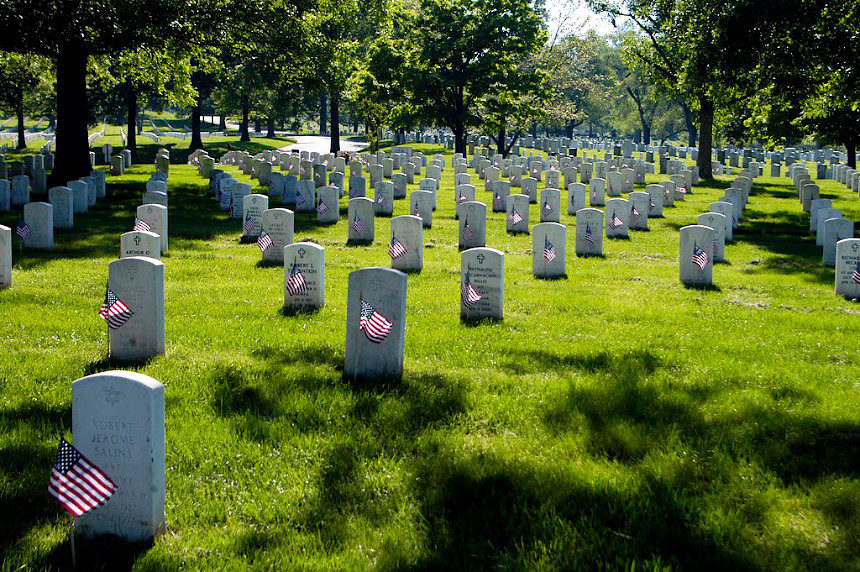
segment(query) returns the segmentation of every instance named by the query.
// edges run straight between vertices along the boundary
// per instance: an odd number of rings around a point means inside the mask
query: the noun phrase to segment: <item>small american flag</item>
[[[305,203],[305,198],[303,193],[301,192],[297,192],[296,195],[296,205],[300,205]]]
[[[464,221],[463,233],[463,237],[464,241],[467,241],[471,240],[474,236],[473,230],[472,230],[467,221],[465,223]]]
[[[502,204],[501,195],[498,193],[496,193],[493,200],[494,202],[494,206],[497,208],[501,208]]]
[[[407,254],[407,251],[403,244],[393,235],[388,249],[388,252],[392,260],[399,258]]]
[[[290,274],[286,285],[288,293],[293,296],[306,292],[306,284],[304,276],[298,267],[296,261],[291,265]]]
[[[664,190],[664,200],[669,198],[670,194],[670,192],[668,188],[667,188],[665,189]]]
[[[652,198],[649,198],[649,209],[653,210],[656,206]]]
[[[464,195],[460,195],[457,202],[459,204],[463,204],[461,203],[467,202],[468,198]]]
[[[273,246],[273,242],[270,236],[264,230],[257,240],[257,244],[263,253],[264,252]]]
[[[246,217],[244,223],[244,228],[247,233],[249,233],[253,231],[255,226],[254,223],[253,219],[251,217],[250,212]]]
[[[514,182],[516,179],[516,175],[511,175],[509,179],[511,181],[509,182]]]
[[[543,208],[545,215],[549,215],[552,211],[553,210],[550,204],[546,201],[545,202]]]
[[[556,258],[556,252],[554,246],[548,239],[548,237],[545,237],[544,253],[544,257],[547,262],[550,263]]]
[[[110,329],[117,329],[124,325],[133,315],[134,313],[123,301],[122,302],[109,287],[106,292],[105,299],[99,310],[99,314],[108,324]]]
[[[510,223],[510,224],[514,225],[518,224],[524,220],[514,207],[510,215],[508,215],[507,219]]]
[[[632,218],[638,218],[642,215],[641,214],[635,206],[632,206],[631,210],[631,214]]]
[[[692,258],[692,262],[696,264],[701,270],[704,270],[709,260],[706,252],[697,245],[694,244]]]
[[[365,226],[363,220],[356,214],[353,221],[352,226],[353,230],[358,234],[364,233]]]
[[[718,242],[716,238],[714,238],[712,242],[712,254],[714,258],[716,257],[717,253],[718,246]]]
[[[858,262],[855,268],[852,273],[852,279],[856,284],[860,284],[860,262]]]
[[[420,216],[419,208],[418,208],[417,204],[413,206],[412,216]]]
[[[359,330],[364,331],[367,339],[373,343],[380,343],[384,341],[392,328],[394,324],[380,313],[376,311],[372,305],[361,299],[361,307],[359,323]]]
[[[482,297],[471,284],[468,271],[461,288],[461,297],[463,305],[468,308],[472,306],[483,298]]]
[[[114,493],[118,487],[102,470],[85,457],[67,441],[61,437],[55,461],[52,470],[47,492],[75,517],[79,517],[104,504]]]
[[[151,231],[151,226],[145,221],[135,217],[135,222],[132,228],[133,231]]]
[[[687,189],[685,186],[681,186],[677,188],[677,190],[681,195],[687,194]]]
[[[381,194],[378,194],[376,198],[376,203],[382,208],[385,204],[385,196]]]
[[[30,237],[32,233],[30,228],[28,224],[24,221],[20,221],[16,227],[16,233],[21,239],[25,241]]]
[[[623,221],[619,218],[615,212],[613,212],[612,216],[608,224],[610,228],[614,230],[615,229],[620,227],[623,226]]]
[[[584,238],[585,241],[588,245],[590,249],[594,247],[594,240],[592,232],[590,228],[590,224],[587,222]]]
[[[597,201],[597,191],[596,189],[592,189],[591,196],[591,200],[592,204]]]
[[[321,200],[316,209],[318,215],[322,215],[326,213],[328,211],[328,207],[326,206],[325,202],[322,201]]]

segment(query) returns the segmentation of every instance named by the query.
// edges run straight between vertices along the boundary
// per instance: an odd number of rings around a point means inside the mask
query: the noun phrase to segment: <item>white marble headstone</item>
[[[109,287],[114,293],[134,314],[119,328],[110,330],[110,354],[112,358],[122,361],[138,361],[145,360],[165,352],[165,309],[164,286],[164,265],[161,261],[146,257],[130,257],[113,261],[109,265]]]

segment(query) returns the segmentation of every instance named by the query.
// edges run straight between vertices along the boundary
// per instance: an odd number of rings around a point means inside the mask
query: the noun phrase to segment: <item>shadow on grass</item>
[[[143,368],[159,356],[152,356],[148,358],[137,360],[120,360],[108,355],[91,362],[84,367],[84,375],[90,375],[106,371],[127,369],[132,368]],[[104,341],[105,348],[107,351],[107,340]]]

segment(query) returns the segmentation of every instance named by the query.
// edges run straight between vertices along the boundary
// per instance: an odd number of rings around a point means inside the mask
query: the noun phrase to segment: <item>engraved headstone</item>
[[[650,195],[646,192],[634,192],[629,193],[630,210],[629,217],[629,228],[632,230],[648,230],[648,220],[650,216]]]
[[[589,187],[589,203],[592,207],[605,205],[605,181],[603,178],[595,177],[590,180]]]
[[[322,224],[336,224],[339,220],[340,209],[339,206],[339,190],[334,186],[325,186],[318,189],[318,196],[316,208],[317,217],[317,221]]]
[[[835,256],[836,265],[835,280],[835,293],[849,299],[860,299],[860,239],[854,238],[846,238],[837,242]]]
[[[324,305],[325,297],[324,270],[324,248],[318,244],[307,242],[287,244],[283,249],[285,296],[285,308],[290,309],[303,307],[312,308],[320,308]]]
[[[835,218],[842,218],[842,213],[840,210],[832,208],[819,208],[816,214],[818,219],[816,231],[816,246],[824,246],[824,224],[827,220]]]
[[[348,243],[371,243],[374,239],[375,222],[374,218],[374,203],[368,197],[350,199],[348,203],[348,215],[347,219],[348,227]]]
[[[613,198],[606,201],[606,236],[612,238],[628,238],[629,222],[631,207],[629,201],[625,199]]]
[[[679,254],[680,280],[685,286],[712,286],[713,274],[713,262],[712,247],[715,231],[710,227],[699,225],[690,225],[680,228],[680,250]]]
[[[646,186],[646,192],[649,196],[649,218],[663,218],[664,194],[664,189],[661,185],[651,184]]]
[[[584,208],[576,212],[576,254],[579,256],[589,256],[593,255],[602,256],[603,236],[603,229],[604,213],[598,209],[592,208]]]
[[[349,379],[398,379],[402,378],[405,343],[407,275],[397,270],[385,268],[366,268],[350,273],[348,281],[346,344],[344,367],[344,376]]]
[[[285,208],[275,208],[264,211],[261,220],[262,230],[271,241],[271,245],[265,244],[262,247],[262,259],[267,262],[283,262],[284,247],[292,243],[294,234],[294,212]]]
[[[465,249],[477,247],[481,247],[486,245],[486,205],[480,202],[474,201],[468,201],[457,205],[457,211],[459,222],[459,249]]]
[[[836,249],[837,243],[841,240],[853,238],[854,232],[854,222],[848,219],[840,218],[832,218],[824,221],[823,246],[823,252],[822,259],[825,266],[834,267],[836,262]]]
[[[142,361],[165,352],[165,309],[164,286],[164,265],[161,261],[146,257],[130,257],[113,261],[109,265],[108,288],[134,313],[125,323],[116,329],[110,328],[110,357],[122,361]]]
[[[0,290],[11,287],[12,283],[12,234],[10,228],[0,224]]]
[[[301,179],[297,182],[296,195],[296,201],[295,203],[297,212],[313,212],[316,207],[316,188],[312,180]]]
[[[120,238],[120,258],[126,258],[134,256],[143,256],[159,260],[161,260],[160,243],[160,238],[158,234],[148,231],[130,231],[132,232],[123,233]]]
[[[166,207],[159,205],[142,205],[137,208],[136,217],[149,225],[151,231],[159,235],[161,240],[161,254],[167,252],[168,248],[168,215]]]
[[[567,211],[568,215],[574,215],[579,210],[586,207],[586,201],[587,189],[585,183],[572,183],[568,188],[568,209]]]
[[[104,505],[78,518],[75,524],[75,532],[86,538],[92,538],[107,534],[132,542],[147,541],[162,531],[165,519],[165,405],[163,384],[150,377],[136,372],[109,371],[92,375],[76,380],[72,385],[72,419],[74,446],[88,459],[101,469],[119,487]]]
[[[503,319],[504,298],[504,254],[500,251],[490,248],[473,248],[462,252],[461,258],[460,299],[460,306],[461,318],[465,320],[478,320],[486,318],[490,318],[499,320]]]
[[[391,259],[392,268],[406,272],[420,272],[423,268],[423,253],[424,249],[423,236],[423,227],[421,218],[413,215],[403,215],[395,217],[391,220],[391,230],[392,236],[389,242],[389,255]]]
[[[529,233],[529,198],[523,194],[514,194],[507,197],[506,208],[506,227],[508,233]]]
[[[11,201],[13,206],[21,206],[30,202],[30,183],[29,178],[25,175],[16,175],[12,177],[11,190]]]
[[[49,201],[53,207],[53,220],[54,228],[61,229],[72,229],[74,226],[74,200],[72,190],[68,187],[60,187],[50,188],[48,192]]]
[[[709,212],[698,215],[697,224],[712,228],[714,231],[714,241],[711,246],[710,254],[713,258],[713,263],[725,261],[725,245],[727,232],[725,228],[730,227],[730,222],[724,215],[714,212]]]
[[[532,253],[532,266],[533,274],[538,277],[549,278],[562,277],[566,275],[565,261],[566,257],[566,227],[562,224],[551,222],[546,222],[535,225],[533,229]]]
[[[40,202],[31,202],[23,206],[23,216],[24,222],[30,227],[30,236],[23,241],[26,248],[45,250],[53,250],[54,242],[53,232],[54,228],[53,217],[53,208],[50,203]]]
[[[410,195],[410,214],[422,218],[422,223],[424,228],[432,228],[432,214],[433,192],[420,191],[413,191]]]
[[[555,188],[546,188],[541,193],[541,199],[539,204],[540,212],[540,222],[559,222],[561,209],[560,206],[560,191]],[[553,172],[548,170],[547,176]]]
[[[383,180],[378,182],[375,188],[374,205],[376,216],[390,216],[393,214],[394,202],[394,187],[393,182]]]

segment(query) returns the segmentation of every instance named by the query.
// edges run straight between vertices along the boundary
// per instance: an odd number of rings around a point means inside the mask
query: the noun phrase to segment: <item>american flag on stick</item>
[[[306,292],[306,284],[304,276],[298,267],[297,263],[294,261],[291,267],[289,276],[286,285],[288,293],[293,296]]]
[[[619,218],[615,212],[613,212],[612,216],[608,224],[610,228],[614,230],[615,229],[620,227],[623,226],[623,221]]]
[[[20,237],[22,241],[26,241],[30,237],[32,233],[30,228],[28,224],[24,221],[20,221],[16,227],[16,234]]]
[[[551,263],[556,257],[556,252],[554,246],[548,239],[548,237],[545,237],[544,253],[544,257],[547,263]]]
[[[549,215],[552,211],[553,210],[551,206],[548,202],[549,201],[545,201],[543,207],[543,208],[545,215]]]
[[[860,284],[860,261],[859,260],[856,266],[852,273],[852,279],[856,284]]]
[[[362,299],[361,302],[361,308],[359,322],[359,330],[364,331],[365,335],[370,342],[374,343],[381,343],[386,339],[394,324],[380,313],[376,311],[372,305]]]
[[[407,254],[407,250],[403,244],[393,235],[388,249],[388,252],[392,260],[397,259]]]
[[[353,230],[358,234],[364,233],[365,225],[362,219],[356,214],[353,221],[352,226]]]
[[[328,210],[328,208],[324,201],[320,201],[316,209],[318,215],[322,215],[326,213]]]
[[[638,218],[642,215],[641,214],[635,206],[632,206],[631,211],[631,217],[634,218]]]
[[[251,213],[248,213],[244,221],[244,228],[247,233],[249,233],[253,231],[255,226],[252,218],[250,214]]]
[[[99,310],[99,315],[107,322],[110,329],[117,329],[124,325],[135,313],[121,300],[116,295],[110,288],[107,288],[104,302]]]
[[[55,461],[50,477],[48,492],[54,498],[75,517],[79,517],[104,504],[116,491],[118,487],[101,469],[86,458],[63,437],[61,437]]]
[[[709,260],[706,252],[695,244],[694,243],[692,257],[692,262],[698,266],[702,270],[704,270]]]
[[[263,253],[264,252],[273,246],[273,242],[270,236],[264,230],[257,240],[257,244]]]
[[[511,214],[506,219],[513,225],[518,224],[524,220],[521,215],[517,212],[515,208],[512,208]]]
[[[132,228],[133,231],[151,231],[151,226],[145,221],[136,217],[134,224]]]
[[[466,200],[468,200],[466,196],[461,194],[458,199],[456,203],[461,204],[468,201]]]
[[[463,305],[468,308],[472,306],[483,298],[482,297],[471,284],[469,277],[469,273],[467,272],[461,288],[461,297]]]
[[[494,197],[493,202],[494,200],[494,206],[497,208],[501,208],[502,204],[501,195],[497,192]]]
[[[595,246],[593,235],[589,223],[587,223],[584,238],[585,241],[588,245],[590,249]]]
[[[463,237],[464,241],[466,241],[471,240],[474,236],[473,230],[472,230],[467,221],[464,221],[463,233]]]

